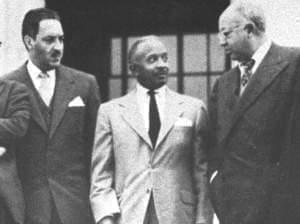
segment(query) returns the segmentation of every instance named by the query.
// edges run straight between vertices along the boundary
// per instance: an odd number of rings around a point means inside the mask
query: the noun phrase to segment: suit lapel
[[[160,147],[159,146],[173,127],[178,117],[182,115],[183,111],[182,107],[180,105],[184,103],[183,100],[180,99],[176,93],[168,89],[166,91],[166,98],[165,113],[164,120],[162,120],[161,125],[162,123],[161,128],[159,134],[156,145],[156,148]]]
[[[17,77],[18,81],[25,84],[30,90],[31,92],[31,102],[32,106],[31,115],[32,119],[41,127],[43,131],[47,133],[48,131],[47,125],[45,120],[44,119],[40,109],[37,97],[36,98],[37,91],[35,88],[33,83],[27,70],[26,63],[25,63],[21,68],[19,77],[18,75]]]
[[[247,110],[258,98],[264,91],[288,64],[288,62],[283,60],[277,50],[277,47],[273,44],[265,57],[250,81],[248,85],[240,99],[236,107],[236,109],[233,115],[232,123],[229,129],[230,130],[238,121]],[[224,137],[230,132],[228,131]]]
[[[55,93],[54,97],[53,102],[52,120],[50,128],[50,133],[49,137],[51,138],[55,132],[55,131],[63,117],[65,112],[68,108],[68,104],[74,96],[74,92],[75,82],[67,72],[62,70],[62,67],[58,67],[56,71],[56,78]]]
[[[143,119],[138,107],[137,102],[136,90],[134,90],[131,92],[125,97],[123,99],[119,104],[123,109],[122,114],[121,114],[123,118],[136,133],[152,148],[152,144],[149,136],[146,129],[145,128]]]

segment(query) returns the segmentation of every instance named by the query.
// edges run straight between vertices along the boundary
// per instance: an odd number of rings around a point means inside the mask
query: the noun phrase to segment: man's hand
[[[97,224],[115,224],[113,216],[109,216],[105,217],[98,222]]]
[[[7,151],[5,147],[1,147],[0,145],[0,157],[4,155],[6,152]]]

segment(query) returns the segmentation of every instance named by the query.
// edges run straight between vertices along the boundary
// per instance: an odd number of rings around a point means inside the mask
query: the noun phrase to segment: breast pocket
[[[193,135],[193,131],[192,127],[187,127],[175,126],[172,132],[172,134],[171,136],[174,143],[179,144],[185,144],[191,142]]]
[[[68,107],[68,108],[65,113],[63,121],[62,127],[64,126],[68,128],[68,132],[71,134],[74,133],[78,134],[83,132],[84,123],[85,119],[85,107]]]

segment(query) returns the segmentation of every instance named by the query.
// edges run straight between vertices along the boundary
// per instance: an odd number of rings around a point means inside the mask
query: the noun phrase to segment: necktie
[[[251,70],[255,63],[255,60],[253,59],[249,60],[248,62],[244,63],[241,64],[242,75],[241,78],[241,86],[244,87],[247,85],[252,74]]]
[[[39,93],[45,104],[48,106],[50,105],[51,99],[53,94],[53,90],[51,88],[51,81],[49,75],[50,74],[44,73],[40,73],[38,77],[40,80],[40,84],[38,90]]]
[[[149,90],[148,93],[150,97],[149,108],[149,134],[153,147],[155,147],[156,142],[159,132],[161,124],[159,116],[159,113],[155,97],[155,91],[153,90]]]

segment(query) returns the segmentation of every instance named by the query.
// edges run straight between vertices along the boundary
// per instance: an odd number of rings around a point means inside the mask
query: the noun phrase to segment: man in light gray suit
[[[207,114],[204,104],[200,100],[173,92],[166,87],[169,68],[167,50],[163,43],[155,36],[146,36],[136,41],[132,46],[129,52],[129,67],[131,71],[137,78],[138,83],[135,89],[125,96],[101,105],[98,114],[92,158],[92,167],[90,200],[95,219],[98,224],[116,223],[123,224],[201,224],[209,223],[210,215],[207,193],[207,171],[205,137],[207,125]]]

